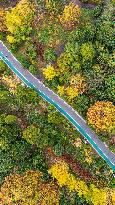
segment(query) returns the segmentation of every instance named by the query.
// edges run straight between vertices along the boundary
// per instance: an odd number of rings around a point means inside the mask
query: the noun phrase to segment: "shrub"
[[[88,109],[90,105],[90,101],[88,97],[84,94],[80,95],[78,95],[74,101],[74,106],[75,110],[76,110],[84,117],[86,117],[86,114]]]
[[[37,55],[36,48],[34,44],[30,42],[27,41],[25,44],[26,53],[28,54],[29,58],[33,60],[36,59]]]
[[[47,21],[43,23],[44,24],[40,26],[40,28],[37,33],[38,41],[43,44],[44,44],[48,47],[51,47],[55,48],[54,47],[61,44],[62,42],[62,45],[65,41],[66,36],[64,31],[62,27],[57,21],[58,20],[53,21],[53,23],[50,19],[49,22],[47,19]]]

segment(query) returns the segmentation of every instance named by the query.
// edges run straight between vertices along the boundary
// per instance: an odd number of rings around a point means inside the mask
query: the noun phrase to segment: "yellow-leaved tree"
[[[7,40],[11,43],[15,43],[15,42],[19,43],[23,40],[27,40],[26,39],[30,33],[32,29],[31,24],[34,18],[34,5],[28,0],[21,0],[16,6],[9,11],[7,11],[6,16],[6,26],[8,30],[11,34],[10,33],[7,37]]]
[[[56,76],[57,76],[56,72],[53,66],[52,65],[48,65],[48,67],[43,69],[43,73],[46,79],[50,81],[51,80]]]
[[[108,102],[103,101],[99,101],[94,104],[94,105],[89,108],[87,113],[88,123],[94,127],[98,132],[104,132],[109,134],[113,134],[115,129],[115,106],[111,103],[113,102],[106,101]]]
[[[85,198],[87,202],[92,202],[92,204],[97,205],[108,205],[108,201],[111,205],[114,205],[114,203],[113,203],[115,199],[114,197],[115,189],[111,189],[106,187],[100,188],[100,189],[95,186],[96,185],[90,184],[90,186],[89,186],[82,180],[77,178],[72,174],[69,172],[69,168],[67,164],[62,160],[61,160],[52,165],[52,166],[49,170],[49,172],[52,176],[53,178],[57,179],[58,182],[61,187],[63,186],[67,186],[69,189],[69,190],[77,192],[77,193],[79,197],[83,197]]]
[[[62,25],[67,29],[69,29],[77,23],[78,23],[80,18],[81,12],[79,6],[75,4],[72,2],[71,2],[67,5],[66,5],[64,9],[62,14],[59,16],[59,19]]]

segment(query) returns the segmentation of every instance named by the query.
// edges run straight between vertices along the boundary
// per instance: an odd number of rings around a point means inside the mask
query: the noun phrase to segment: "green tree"
[[[13,170],[14,164],[14,163],[10,154],[9,155],[9,151],[7,152],[3,152],[5,151],[0,149],[0,185],[3,181],[5,176],[9,174],[11,174],[9,173]]]
[[[29,126],[23,131],[23,135],[22,136],[28,143],[32,144],[36,144],[38,148],[42,150],[46,145],[47,147],[48,141],[47,134],[46,136],[44,132],[44,136],[41,132],[40,134],[40,130],[39,127],[34,126],[36,125],[31,125]]]
[[[31,125],[27,127],[23,132],[23,136],[22,136],[28,143],[32,144],[36,144],[39,138],[40,133],[40,129],[39,128],[34,126],[35,125]]]
[[[38,92],[36,92],[33,90],[29,88],[21,86],[20,84],[18,87],[17,85],[16,92],[16,96],[17,100],[20,104],[21,106],[25,106],[27,104],[38,105],[39,101],[39,97],[37,93]]]
[[[109,77],[105,79],[105,83],[106,89],[105,91],[109,99],[109,100],[114,102],[115,100],[115,95],[114,91],[115,87],[115,78],[114,74],[109,76],[107,76]]]
[[[0,74],[4,73],[5,70],[6,72],[7,67],[5,63],[1,60],[0,61]]]
[[[28,69],[31,64],[23,54],[18,54],[17,59],[19,60],[23,67]]]
[[[49,48],[45,50],[44,55],[44,59],[45,57],[46,62],[51,63],[51,62],[56,60],[56,54],[54,49],[53,48]]]
[[[5,119],[6,124],[12,124],[16,123],[17,119],[17,117],[13,115],[7,115]]]
[[[34,75],[38,74],[38,68],[33,65],[30,65],[29,69],[29,73],[30,72]]]
[[[87,95],[83,94],[82,95],[78,95],[74,101],[74,104],[73,105],[76,110],[84,117],[86,117],[87,109],[89,108],[90,104],[90,100]]]
[[[20,134],[20,130],[16,121],[16,117],[14,115],[10,115],[2,114],[0,116],[0,148],[4,150],[9,149],[10,149],[11,144],[14,143],[15,140],[19,138]]]
[[[81,57],[82,55],[82,60],[83,62],[88,61],[92,61],[95,55],[95,52],[93,44],[91,42],[87,42],[87,43],[82,44],[80,49]]]

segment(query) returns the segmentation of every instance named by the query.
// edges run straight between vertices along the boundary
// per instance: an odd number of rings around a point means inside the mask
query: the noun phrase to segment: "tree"
[[[0,150],[0,185],[3,181],[5,176],[9,174],[10,174],[10,173],[13,169],[15,165],[14,164],[14,160],[13,162],[12,157],[9,153],[9,149],[7,152],[1,149]]]
[[[108,102],[103,101],[98,102],[100,101],[97,102],[92,106],[88,109],[87,115],[88,123],[92,126],[99,132],[103,132],[111,134],[115,133],[114,132],[114,122],[115,110],[115,106],[111,103],[113,102],[106,101]]]
[[[4,11],[1,7],[0,9],[0,32],[5,32],[7,29],[5,23],[5,18],[6,14],[5,9]]]
[[[49,48],[45,50],[44,55],[44,59],[47,61],[45,62],[51,63],[51,62],[56,60],[56,54],[54,49],[53,48]]]
[[[84,73],[87,84],[87,92],[89,95],[90,96],[94,98],[92,99],[99,100],[104,100],[108,99],[107,96],[106,92],[105,91],[105,79],[106,73],[103,68],[100,64],[94,64],[92,67],[92,69],[87,70],[86,69]]]
[[[27,127],[23,132],[23,136],[22,136],[28,143],[32,144],[36,144],[37,140],[38,141],[40,133],[40,129],[39,128],[34,126],[35,125],[31,125]]]
[[[17,119],[16,116],[12,115],[1,114],[0,117],[0,148],[3,150],[10,149],[11,144],[18,138],[19,138],[20,134],[20,130],[17,124],[16,119]]]
[[[24,138],[28,143],[37,145],[38,148],[42,150],[43,150],[46,145],[47,147],[48,142],[48,138],[46,134],[45,136],[45,132],[43,136],[42,132],[41,134],[40,131],[39,127],[38,127],[34,125],[31,125],[27,127],[23,132],[22,138]]]
[[[30,33],[32,29],[31,24],[34,18],[34,8],[33,4],[32,4],[27,0],[22,0],[16,5],[17,6],[11,9],[11,10],[7,12],[6,17],[6,24],[8,31],[12,34],[7,36],[7,41],[8,39],[10,43],[16,43],[14,42],[20,43],[21,41],[25,41]]]
[[[6,64],[2,61],[0,61],[0,74],[4,73],[5,70],[7,70],[7,68]]]
[[[47,68],[43,69],[43,73],[46,79],[51,80],[57,75],[55,70],[53,66],[51,65],[50,64]]]
[[[105,44],[109,49],[114,51],[114,33],[115,29],[113,28],[112,17],[110,21],[108,18],[107,20],[108,16],[106,16],[106,19],[102,20],[98,23],[96,29],[97,27],[96,37],[99,42],[101,42],[101,44]]]
[[[115,85],[115,78],[114,73],[113,75],[109,75],[108,78],[105,79],[105,84],[106,88],[105,92],[106,92],[109,99],[109,100],[114,102],[115,100],[115,95],[114,91]]]
[[[62,14],[59,16],[59,19],[61,23],[65,28],[69,29],[77,23],[79,22],[79,20],[81,13],[79,6],[74,4],[73,2],[70,2],[68,6],[67,4],[64,9]]]
[[[9,176],[6,177],[4,182],[1,188],[0,197],[1,205],[8,204],[17,205],[21,204],[22,205],[33,205],[37,204],[44,205],[59,205],[59,197],[60,199],[59,193],[58,186],[53,183],[54,182],[47,183],[43,182],[42,178],[41,180],[42,173],[38,171],[27,170],[23,175],[15,174],[13,174]]]
[[[73,88],[77,89],[79,94],[85,93],[84,92],[86,88],[86,82],[84,77],[80,74],[75,74],[77,75],[71,76],[70,80],[70,84]]]
[[[87,3],[90,2],[97,4],[102,4],[104,0],[81,0],[81,1],[86,3],[87,1]]]
[[[73,107],[76,109],[74,110],[76,110],[84,117],[86,117],[86,114],[88,109],[90,105],[90,100],[87,95],[83,94],[82,95],[78,95],[74,101]]]
[[[63,5],[63,1],[61,0],[45,0],[45,6],[47,10],[53,14],[58,14],[62,9]]]
[[[84,62],[90,60],[88,61],[92,61],[95,55],[95,51],[92,43],[90,42],[88,42],[81,45],[81,47],[80,52],[82,57],[82,61]]]
[[[70,191],[74,191],[77,192],[78,195],[81,199],[81,197],[85,198],[86,202],[90,203],[91,202],[95,205],[103,205],[103,204],[107,205],[109,199],[111,204],[114,199],[113,194],[114,193],[114,189],[109,189],[106,187],[101,188],[97,188],[94,184],[90,184],[90,186],[86,186],[88,185],[82,180],[80,180],[74,176],[74,175],[69,172],[69,166],[63,160],[59,160],[54,164],[53,164],[49,170],[50,175],[51,174],[53,178],[57,179],[58,183],[59,183],[60,187],[67,186]],[[110,196],[111,194],[111,198],[110,200]]]
[[[23,106],[27,104],[38,105],[39,101],[39,97],[36,91],[33,90],[29,88],[21,86],[22,85],[18,85],[16,89],[16,90],[15,94],[18,102],[21,106]]]

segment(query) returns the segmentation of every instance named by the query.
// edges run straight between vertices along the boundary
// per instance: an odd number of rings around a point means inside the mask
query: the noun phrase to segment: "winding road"
[[[51,90],[47,87],[35,77],[26,69],[24,69],[20,63],[7,48],[1,40],[0,42],[0,57],[15,74],[29,87],[35,90],[40,96],[51,104],[55,106],[55,108],[71,122],[76,128],[87,140],[96,151],[107,163],[112,169],[113,170],[115,170],[115,154],[111,152],[105,144],[100,140],[99,140],[97,136],[92,129],[90,129],[85,120],[68,104],[56,94]]]

